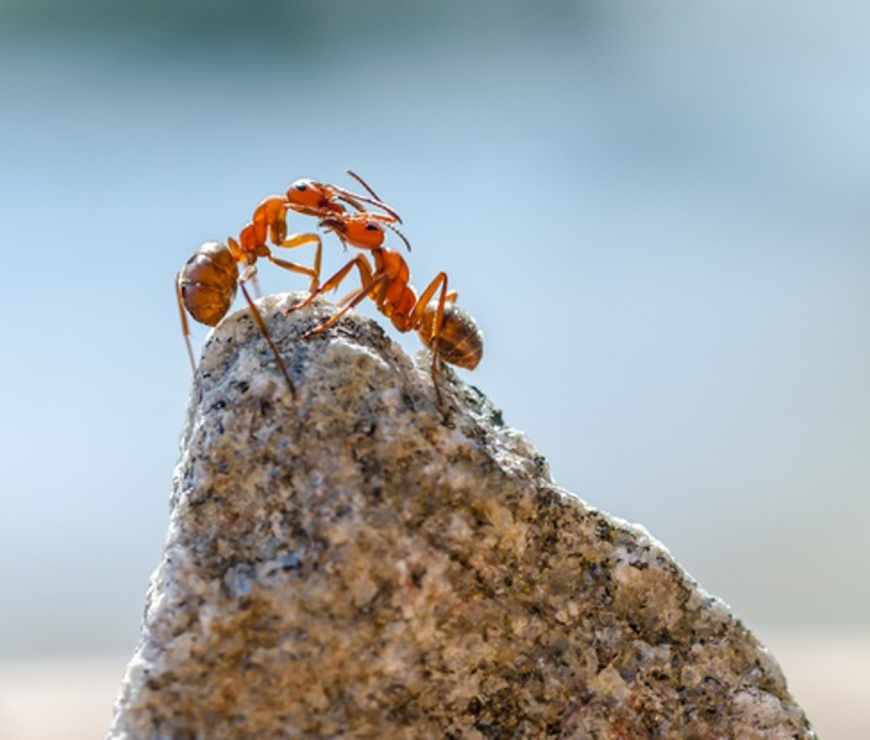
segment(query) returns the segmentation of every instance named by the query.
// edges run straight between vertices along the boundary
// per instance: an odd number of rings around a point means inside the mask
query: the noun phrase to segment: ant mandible
[[[290,309],[288,313],[304,308],[320,294],[336,289],[355,266],[360,274],[361,286],[339,302],[340,310],[327,321],[307,332],[304,337],[308,338],[331,327],[366,297],[371,297],[380,312],[390,319],[397,330],[404,332],[416,330],[422,341],[432,352],[431,372],[438,404],[443,403],[437,379],[437,360],[474,370],[482,357],[483,337],[473,318],[465,311],[455,306],[456,291],[448,292],[448,278],[444,271],[440,271],[418,298],[410,283],[410,270],[400,252],[382,246],[385,236],[382,221],[373,214],[360,213],[349,216],[336,215],[322,219],[319,226],[337,234],[342,241],[371,253],[374,264],[374,270],[363,254],[358,254],[318,288],[312,291],[306,300]]]

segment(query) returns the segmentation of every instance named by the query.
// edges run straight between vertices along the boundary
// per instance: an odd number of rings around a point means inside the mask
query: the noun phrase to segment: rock
[[[350,314],[326,334],[305,340],[300,335],[334,312],[324,300],[288,318],[282,314],[299,296],[276,296],[258,302],[298,389],[295,402],[247,309],[228,317],[209,338],[195,382],[172,493],[170,525],[162,559],[148,591],[142,638],[125,676],[110,738],[272,738],[311,737],[398,738],[812,738],[814,731],[788,692],[778,664],[722,602],[704,592],[646,531],[594,509],[552,482],[544,459],[522,434],[503,425],[500,413],[478,390],[461,382],[449,368],[440,376],[444,406],[437,408],[426,353],[411,361],[374,322]]]

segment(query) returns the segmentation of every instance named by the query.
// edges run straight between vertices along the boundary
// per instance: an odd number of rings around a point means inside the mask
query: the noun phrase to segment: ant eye
[[[367,223],[365,227],[366,230],[371,231],[380,231],[380,227],[376,224],[372,223]]]
[[[303,182],[299,182],[295,184],[295,189],[301,192],[303,192],[307,190],[307,184]]]

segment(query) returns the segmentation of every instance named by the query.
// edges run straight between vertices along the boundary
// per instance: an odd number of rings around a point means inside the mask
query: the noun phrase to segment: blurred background
[[[354,168],[403,216],[414,250],[409,261],[419,288],[443,268],[486,334],[485,358],[475,373],[465,373],[547,457],[557,482],[599,508],[646,527],[706,589],[724,599],[781,661],[795,696],[825,738],[868,737],[870,640],[867,527],[870,516],[870,137],[870,7],[856,0],[633,2],[626,0],[443,0],[437,3],[272,0],[117,3],[110,0],[0,0],[0,226],[7,273],[0,387],[3,482],[0,547],[0,738],[93,737],[105,732],[124,667],[136,643],[147,582],[160,557],[171,477],[191,379],[173,292],[174,274],[202,241],[237,234],[261,198],[304,176],[354,187],[344,170]],[[266,264],[260,272],[263,292],[304,289],[307,281]],[[340,266],[344,255],[329,239],[324,275]],[[419,349],[416,337],[393,334],[411,353]],[[295,216],[290,229],[311,229],[310,220]],[[197,348],[207,333],[194,327]]]

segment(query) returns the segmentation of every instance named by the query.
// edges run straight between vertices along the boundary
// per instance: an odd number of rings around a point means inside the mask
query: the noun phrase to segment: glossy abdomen
[[[476,323],[469,313],[451,303],[447,303],[444,308],[440,339],[438,343],[438,354],[442,360],[451,364],[471,370],[479,364],[483,353],[483,335]],[[418,332],[421,339],[430,348],[434,341],[434,326],[437,313],[438,301],[431,301],[425,309]]]
[[[218,242],[207,242],[199,248],[183,267],[179,275],[179,285],[185,308],[196,321],[211,326],[216,325],[227,313],[235,297],[239,275],[237,262],[227,246]]]

